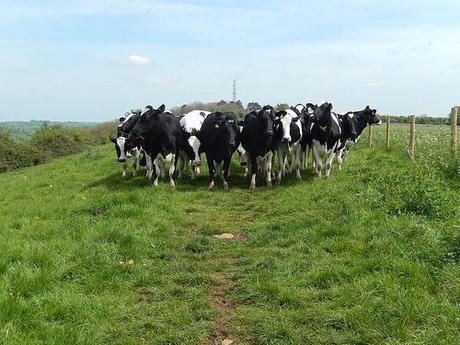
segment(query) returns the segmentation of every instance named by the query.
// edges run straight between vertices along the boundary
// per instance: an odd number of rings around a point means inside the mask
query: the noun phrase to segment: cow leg
[[[155,174],[155,179],[153,183],[154,186],[158,186],[158,181],[161,175],[162,175],[161,168],[159,161],[161,159],[157,158],[154,160]]]
[[[140,153],[140,151],[138,150],[136,150],[133,158],[133,162],[132,169],[133,167],[132,176],[136,176],[139,169]]]
[[[256,189],[256,181],[257,165],[257,161],[255,156],[251,155],[249,155],[249,159],[251,163],[250,167],[251,181],[250,186],[250,190],[253,191]]]
[[[193,160],[190,160],[188,166],[189,164],[189,168],[191,176],[191,180],[194,180],[195,178],[195,169],[196,169],[193,164]]]
[[[348,155],[348,150],[349,150],[347,146],[344,150],[342,157],[342,161],[345,161]]]
[[[332,165],[333,159],[334,161],[335,153],[332,151],[326,155],[326,164],[325,173],[325,177],[329,177]]]
[[[184,167],[187,163],[186,164],[186,160],[184,160],[184,155],[180,152],[177,166],[178,176],[179,179],[182,179]]]
[[[223,180],[223,184],[224,190],[228,190],[228,177],[230,176],[230,172],[231,154],[230,157],[226,157],[223,163],[223,172],[222,176]]]
[[[309,145],[306,145],[305,150],[303,153],[302,158],[303,156],[303,169],[306,170],[308,169],[308,161],[310,149]]]
[[[249,153],[247,153],[247,160],[246,173],[244,177],[245,177],[249,176],[251,169],[251,161],[249,157]]]
[[[266,179],[267,185],[268,187],[272,187],[272,159],[273,153],[270,151],[267,155],[266,161],[264,162],[265,164]]]
[[[127,161],[123,162],[123,166],[122,177],[126,177],[127,173],[127,162],[125,162]]]
[[[284,154],[281,148],[278,148],[277,152],[278,158],[278,169],[277,182],[280,183],[281,181],[282,176],[286,175],[285,174],[285,159]]]
[[[165,163],[163,157],[162,157],[159,155],[155,161],[156,163],[155,162],[156,167],[156,171],[157,175],[160,175],[162,179],[165,177]]]
[[[302,157],[301,159],[302,153],[300,145],[299,145],[295,148],[294,153],[294,158],[296,166],[296,176],[298,180],[302,180],[300,171],[302,162],[301,163]]]
[[[151,156],[144,152],[144,153],[146,160],[146,178],[147,176],[150,180],[152,178],[153,172],[153,168]]]
[[[314,164],[315,173],[319,178],[320,176],[321,178],[323,165],[321,159],[319,151],[318,153],[318,149],[314,144],[313,148]]]
[[[342,170],[342,166],[343,160],[342,161],[343,151],[341,150],[336,153],[336,154],[338,169],[340,171]]]
[[[214,187],[214,179],[216,171],[215,164],[214,160],[207,154],[206,153],[206,158],[208,166],[209,174],[209,184],[208,188],[211,189]]]
[[[179,154],[172,154],[171,161],[171,163],[169,171],[170,184],[171,188],[175,189],[175,183],[173,178],[174,176],[174,172],[175,172],[179,157]]]

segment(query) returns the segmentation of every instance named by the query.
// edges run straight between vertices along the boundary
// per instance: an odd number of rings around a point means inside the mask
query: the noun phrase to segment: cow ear
[[[163,103],[157,110],[158,113],[163,113],[165,110],[165,106]]]
[[[110,137],[110,141],[114,143],[116,143],[116,137],[112,135]]]
[[[293,122],[296,122],[300,120],[302,118],[299,116],[297,117],[292,119]]]
[[[376,109],[372,109],[372,114],[375,115],[376,115],[377,111]]]
[[[366,110],[370,110],[370,106],[368,104],[365,109]]]
[[[140,115],[142,117],[148,117],[151,115],[149,114],[152,110],[153,112],[153,107],[151,105],[147,105],[144,110]]]
[[[243,126],[244,124],[244,120],[239,120],[238,122],[238,126]]]

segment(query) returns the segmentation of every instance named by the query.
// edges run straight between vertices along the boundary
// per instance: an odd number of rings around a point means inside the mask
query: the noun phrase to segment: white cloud
[[[150,59],[146,57],[134,54],[130,56],[129,57],[129,62],[135,65],[146,65],[150,64]]]

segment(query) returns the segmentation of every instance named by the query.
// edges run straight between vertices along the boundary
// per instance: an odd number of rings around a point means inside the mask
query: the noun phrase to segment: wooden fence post
[[[368,139],[368,143],[369,147],[372,147],[373,142],[372,133],[372,126],[369,125]]]
[[[386,121],[386,150],[389,150],[390,148],[390,116],[387,116]]]
[[[410,156],[413,161],[415,160],[415,134],[416,130],[415,119],[415,115],[413,115],[410,124],[410,130],[409,149],[409,154]]]
[[[453,109],[452,107],[451,118],[451,154],[453,159],[456,159],[457,155],[457,125],[458,111],[458,107],[454,107]]]

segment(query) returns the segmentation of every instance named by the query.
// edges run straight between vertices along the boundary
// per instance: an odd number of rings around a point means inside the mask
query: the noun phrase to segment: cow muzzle
[[[201,161],[199,160],[194,160],[193,162],[193,166],[196,167],[202,166],[201,165]]]
[[[118,161],[119,163],[123,163],[127,161],[126,160],[125,158],[119,158]]]

